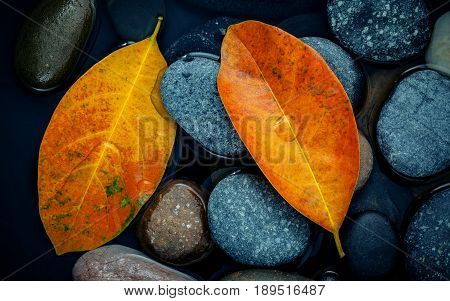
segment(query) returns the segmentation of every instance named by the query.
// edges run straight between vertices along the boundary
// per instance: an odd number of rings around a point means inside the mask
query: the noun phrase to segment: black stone
[[[69,77],[74,70],[90,35],[95,17],[95,8],[93,0],[46,0],[39,3],[30,14],[30,19],[26,20],[18,36],[15,52],[14,63],[16,72],[21,81],[32,90],[47,91],[58,87]]]
[[[139,41],[147,37],[152,34],[157,23],[158,16],[165,17],[165,7],[164,0],[107,0],[108,11],[111,17],[112,22],[117,33],[121,38],[127,41]]]
[[[315,12],[313,13],[303,14],[291,17],[282,21],[282,22],[278,24],[278,27],[287,32],[299,38],[306,37],[321,37],[330,39],[332,36],[330,33],[328,23],[327,16],[325,12]]]
[[[414,280],[448,280],[450,276],[450,188],[448,188],[435,194],[422,205],[412,218],[407,228],[404,240],[405,250],[408,254],[407,259],[407,270],[410,277]]]

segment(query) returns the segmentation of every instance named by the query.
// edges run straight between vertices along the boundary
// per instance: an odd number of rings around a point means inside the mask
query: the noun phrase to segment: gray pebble
[[[377,125],[377,138],[383,156],[394,169],[404,175],[412,177],[427,177],[444,170],[450,166],[450,82],[449,78],[431,70],[416,71],[401,81],[397,86],[382,108]]]
[[[407,259],[407,267],[408,273],[413,280],[449,280],[450,276],[450,189],[447,189],[437,193],[422,205],[412,218],[406,232],[404,242],[405,250],[408,254]]]
[[[315,49],[324,59],[332,70],[336,75],[346,91],[355,112],[361,105],[364,95],[364,76],[360,67],[345,50],[328,39],[317,37],[307,37],[300,39],[305,43]]]
[[[268,181],[259,176],[248,174],[235,174],[227,177],[218,183],[211,194],[208,206],[208,218],[210,229],[213,239],[221,249],[237,262],[248,265],[269,267],[289,263],[300,257],[308,246],[311,238],[311,223],[287,203],[271,186]]]
[[[287,272],[275,270],[263,269],[248,269],[250,270],[245,270],[234,272],[220,279],[222,281],[305,281],[310,280],[298,274],[291,272]]]
[[[327,7],[329,20],[331,29],[343,45],[358,55],[375,61],[388,62],[396,62],[418,54],[426,47],[430,36],[430,25],[427,6],[423,0],[411,0],[407,1],[401,0],[330,0]]]
[[[161,83],[161,94],[163,102],[168,112],[183,129],[196,140],[209,150],[219,155],[232,156],[242,154],[245,148],[233,126],[226,112],[218,93],[216,84],[218,71],[220,66],[218,62],[212,59],[197,57],[186,57],[175,62],[166,70]]]
[[[360,165],[359,174],[355,190],[356,191],[360,190],[365,184],[369,178],[373,168],[373,152],[370,144],[363,134],[359,132],[360,157]]]
[[[447,12],[438,19],[435,24],[431,41],[426,54],[426,63],[434,65],[443,68],[444,72],[450,73],[450,12]]]

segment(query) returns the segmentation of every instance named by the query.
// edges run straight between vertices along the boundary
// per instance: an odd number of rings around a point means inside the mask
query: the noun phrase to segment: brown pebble
[[[358,180],[356,185],[355,190],[356,191],[362,188],[365,184],[369,178],[373,167],[373,154],[372,149],[370,144],[363,134],[359,132],[360,155],[360,167]]]

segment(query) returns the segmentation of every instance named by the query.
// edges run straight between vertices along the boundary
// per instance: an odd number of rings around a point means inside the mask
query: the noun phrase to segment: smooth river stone
[[[164,0],[107,0],[107,6],[112,22],[117,33],[121,38],[127,41],[133,41],[138,42],[151,35],[153,32],[157,23],[158,16],[165,16],[165,7]]]
[[[431,41],[426,54],[426,61],[428,64],[435,65],[442,68],[445,72],[450,73],[450,12],[447,12],[438,19],[435,23]]]
[[[188,281],[197,280],[192,277],[176,270],[163,265],[145,256],[142,252],[120,245],[108,245],[88,252],[81,256],[75,264],[72,271],[73,279],[79,281],[114,281],[118,280],[123,281]]]
[[[310,242],[312,234],[312,226],[310,222],[287,203],[272,187],[269,182],[260,176],[249,174],[235,174],[225,178],[218,183],[211,193],[208,206],[208,222],[213,239],[222,250],[235,261],[240,263],[254,266],[269,267],[285,264],[295,261],[304,253]]]
[[[364,94],[365,79],[362,71],[360,67],[345,50],[328,39],[317,37],[306,37],[301,39],[302,41],[310,46],[320,54],[337,77],[344,88],[348,96],[354,110],[355,111],[360,107],[363,100]]]
[[[250,270],[245,270],[234,272],[228,275],[227,275],[220,279],[222,281],[305,281],[310,280],[298,274],[291,272],[287,272],[275,270],[263,269],[248,269]]]
[[[398,263],[399,255],[397,249],[399,245],[398,236],[393,226],[386,217],[378,213],[369,211],[360,215],[344,227],[343,235],[344,239],[345,261],[348,271],[359,279],[381,279],[392,273]]]
[[[28,87],[35,90],[42,91],[50,90],[58,87],[72,74],[81,54],[79,49],[83,49],[88,41],[95,17],[95,8],[93,0],[44,0],[37,5],[30,14],[30,20],[26,20],[18,36],[15,52],[14,63],[16,72],[21,81]],[[40,26],[36,25],[36,21]]]
[[[206,9],[224,14],[251,17],[269,18],[273,19],[286,17],[297,14],[301,12],[316,10],[321,8],[324,6],[322,1],[312,0],[242,0],[183,0],[183,1]]]
[[[410,177],[427,177],[444,170],[450,166],[450,78],[431,70],[422,70],[414,73],[403,79],[396,87],[382,108],[376,128],[378,142],[382,153],[386,160],[397,172]]]
[[[226,33],[228,26],[239,22],[239,20],[226,17],[219,17],[208,21],[204,24],[197,27],[183,35],[168,48],[164,55],[169,65],[183,56],[192,52],[203,52],[213,54],[220,56],[220,52],[223,39]]]
[[[360,164],[359,175],[355,189],[356,192],[361,189],[365,184],[369,178],[373,168],[373,153],[372,148],[370,144],[363,134],[359,130],[360,159]]]
[[[407,1],[401,0],[329,0],[327,9],[331,29],[342,44],[359,56],[378,62],[397,62],[421,53],[428,43],[430,36],[430,24],[427,6],[423,0],[411,0]]]
[[[161,94],[163,102],[168,112],[181,127],[191,136],[207,149],[217,154],[227,156],[234,156],[242,154],[245,148],[233,126],[226,112],[218,93],[217,86],[217,77],[220,65],[216,60],[200,57],[192,57],[188,56],[181,59],[170,65],[163,76],[161,84]]]
[[[327,16],[326,12],[316,12],[310,13],[297,15],[284,20],[280,23],[278,25],[279,28],[293,35],[298,38],[307,37],[312,37],[317,36],[325,38],[331,38],[332,36],[329,32],[329,28],[328,23]]]
[[[450,189],[448,188],[435,194],[421,206],[412,218],[407,228],[404,240],[405,250],[409,255],[406,259],[407,261],[407,270],[410,277],[414,280],[448,280],[450,277]]]
[[[183,265],[192,263],[201,259],[210,251],[212,244],[207,226],[206,209],[205,201],[201,189],[193,182],[181,180],[175,180],[168,183],[157,195],[140,219],[138,227],[138,236],[142,246],[149,254],[156,256],[161,260],[176,265]]]

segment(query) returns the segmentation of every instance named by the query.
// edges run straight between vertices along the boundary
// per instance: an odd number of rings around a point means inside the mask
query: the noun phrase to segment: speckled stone
[[[444,170],[450,166],[450,79],[432,70],[422,70],[414,73],[402,80],[397,86],[382,108],[376,128],[378,142],[382,153],[389,164],[399,173],[412,177],[427,177]]]
[[[310,280],[296,273],[265,269],[249,269],[251,270],[246,270],[234,272],[220,279],[222,281],[305,281]]]
[[[163,102],[168,112],[185,131],[206,148],[216,154],[227,156],[231,156],[238,155],[244,152],[245,148],[233,126],[224,108],[218,92],[216,83],[218,71],[220,66],[218,62],[212,59],[197,57],[186,57],[175,62],[168,68],[163,77],[161,84],[161,94]]]
[[[137,42],[142,40],[152,34],[157,23],[157,18],[160,16],[165,16],[165,9],[164,0],[115,0],[107,0],[107,8],[111,18],[114,27],[118,35],[123,39],[127,41],[133,41]]]
[[[72,271],[73,279],[79,281],[114,281],[118,280],[123,281],[190,281],[195,279],[190,276],[163,265],[147,257],[142,253],[136,250],[120,245],[108,245],[88,252],[81,256],[75,264]]]
[[[344,49],[327,39],[316,37],[307,37],[300,39],[307,44],[317,51],[324,59],[332,70],[336,75],[343,86],[349,98],[354,110],[357,110],[361,105],[364,95],[364,76],[360,67]]]
[[[363,134],[359,131],[360,158],[360,164],[359,175],[357,183],[355,189],[356,191],[361,189],[365,184],[369,178],[372,171],[373,165],[373,152],[370,144]]]
[[[426,54],[426,62],[429,64],[438,66],[442,68],[445,72],[450,73],[450,12],[447,12],[438,19],[435,23],[431,41]]]
[[[448,280],[450,277],[450,188],[437,193],[424,203],[415,214],[408,225],[404,240],[405,250],[409,255],[407,258],[407,270],[410,277],[414,280]]]
[[[269,267],[289,263],[300,257],[309,245],[312,230],[310,222],[289,205],[270,185],[268,181],[257,175],[245,174],[236,174],[227,177],[220,181],[213,190],[210,197],[208,207],[208,221],[213,239],[224,252],[237,262],[248,265]]]
[[[329,32],[329,28],[328,23],[327,16],[326,12],[316,12],[310,13],[297,15],[284,20],[280,23],[278,25],[279,28],[293,35],[298,38],[319,36],[325,38],[331,38],[332,36]]]
[[[330,25],[331,29],[343,45],[351,50],[356,54],[371,60],[383,62],[396,62],[418,54],[426,47],[430,36],[430,24],[427,6],[423,0],[411,0],[407,1],[401,0],[330,0],[327,7]]]
[[[195,28],[187,33],[183,35],[170,46],[165,53],[164,56],[169,65],[183,56],[192,52],[203,52],[213,54],[220,56],[220,52],[223,39],[226,33],[227,27],[240,21],[237,19],[226,17],[219,17],[208,21],[204,24]]]
[[[200,188],[193,182],[182,180],[175,180],[170,182],[161,190],[141,217],[138,227],[138,236],[142,246],[149,254],[156,256],[161,260],[172,264],[181,265],[189,264],[197,261],[206,255],[211,248],[212,244],[207,226],[206,211],[206,207],[203,195]]]
[[[30,20],[27,19],[18,35],[15,51],[14,64],[17,75],[25,85],[35,90],[51,90],[60,86],[72,74],[81,54],[80,49],[84,48],[90,35],[95,16],[94,0],[44,0],[39,3],[30,14]],[[42,26],[37,26],[34,22],[38,23]]]
[[[359,279],[380,279],[387,276],[394,270],[399,259],[399,255],[396,249],[399,245],[398,236],[392,225],[386,217],[375,212],[366,212],[356,218],[344,227],[343,235],[344,239],[344,248],[346,255],[344,259],[348,271]]]

